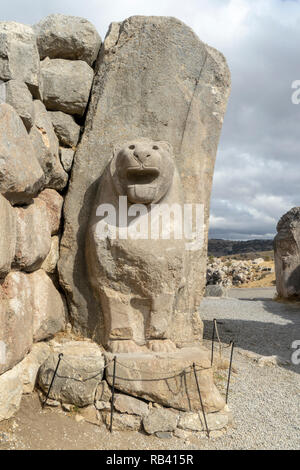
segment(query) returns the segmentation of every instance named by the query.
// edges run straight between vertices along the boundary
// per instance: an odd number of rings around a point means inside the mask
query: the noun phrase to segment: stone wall
[[[65,299],[58,281],[57,266],[62,228],[62,209],[75,153],[85,121],[85,114],[94,77],[93,67],[101,45],[101,39],[94,26],[84,19],[57,15],[52,15],[32,27],[14,22],[0,22],[1,41],[0,48],[0,375],[0,386],[2,398],[0,402],[0,420],[9,418],[17,409],[23,389],[21,364],[28,352],[45,360],[42,352],[33,345],[48,338],[65,329],[68,317]],[[36,375],[39,362],[34,360]]]

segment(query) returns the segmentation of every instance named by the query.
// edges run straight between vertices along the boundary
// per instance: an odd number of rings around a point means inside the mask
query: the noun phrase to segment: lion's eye
[[[129,148],[130,150],[134,150],[135,149],[135,145],[133,145],[129,146]]]
[[[159,147],[157,146],[153,146],[153,150],[159,150]]]

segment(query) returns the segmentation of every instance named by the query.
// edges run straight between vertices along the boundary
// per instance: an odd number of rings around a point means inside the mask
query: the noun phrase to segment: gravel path
[[[98,427],[85,422],[77,423],[74,417],[55,409],[41,409],[37,394],[23,397],[21,409],[11,421],[0,423],[0,449],[106,449],[115,450],[132,449],[177,450],[220,449],[300,449],[300,367],[289,364],[260,366],[257,361],[261,355],[266,356],[277,355],[289,361],[292,351],[290,347],[293,339],[300,339],[300,304],[284,304],[273,301],[274,289],[233,289],[230,293],[231,298],[225,299],[205,298],[201,305],[201,316],[205,323],[204,340],[207,347],[211,348],[212,320],[216,318],[223,323],[219,328],[221,338],[225,347],[232,338],[236,343],[234,358],[234,366],[237,371],[232,374],[229,402],[234,418],[234,426],[220,437],[208,439],[198,435],[191,435],[185,439],[161,439],[147,436],[142,433],[122,432],[114,432],[111,436],[104,426]],[[217,376],[218,385],[224,394],[226,389],[227,371],[220,371]],[[225,357],[229,356],[230,351],[228,347],[224,352]]]
[[[275,292],[271,287],[263,289],[234,289],[229,293],[232,298],[224,299],[208,298],[204,299],[201,305],[201,315],[205,325],[205,340],[209,348],[212,331],[212,321],[214,317],[223,324],[219,326],[219,330],[222,342],[229,343],[230,339],[234,339],[236,346],[234,364],[239,372],[233,376],[229,403],[234,415],[235,426],[214,445],[206,444],[204,448],[233,449],[300,449],[300,365],[296,366],[289,363],[280,365],[268,365],[261,367],[257,362],[258,357],[276,355],[290,362],[292,350],[291,345],[292,341],[300,338],[300,303],[294,304],[280,303],[272,300]],[[229,349],[224,349],[224,355],[228,357]]]

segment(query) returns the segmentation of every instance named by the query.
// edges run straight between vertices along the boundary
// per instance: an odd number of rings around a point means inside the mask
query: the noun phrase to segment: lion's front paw
[[[144,351],[142,347],[137,345],[133,340],[115,340],[110,342],[109,346],[109,350],[113,353],[115,354],[120,353],[131,353]]]
[[[147,345],[148,348],[154,352],[172,352],[176,351],[176,345],[170,340],[166,339],[166,340],[157,339],[155,340],[150,340]]]

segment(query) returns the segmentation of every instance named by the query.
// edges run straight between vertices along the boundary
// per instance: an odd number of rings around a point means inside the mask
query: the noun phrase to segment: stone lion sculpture
[[[175,165],[172,147],[166,142],[157,142],[144,138],[140,138],[115,147],[113,156],[100,180],[95,203],[90,218],[86,242],[86,259],[89,277],[95,295],[100,301],[104,319],[105,339],[105,347],[114,353],[152,350],[166,352],[176,350],[176,345],[171,339],[173,313],[177,310],[181,292],[185,285],[185,241],[183,236],[179,236],[181,220],[170,212],[170,207],[181,210],[183,202],[180,179]],[[157,230],[153,236],[153,226],[160,232],[158,237]]]

